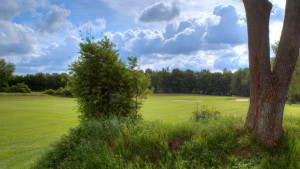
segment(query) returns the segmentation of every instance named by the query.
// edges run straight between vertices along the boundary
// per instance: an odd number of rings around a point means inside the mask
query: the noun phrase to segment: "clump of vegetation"
[[[80,43],[80,55],[77,61],[72,64],[69,69],[71,74],[73,75],[71,83],[72,92],[75,96],[79,104],[79,108],[82,115],[81,117],[90,119],[95,118],[100,118],[104,116],[116,115],[125,116],[136,116],[142,100],[149,92],[148,88],[150,84],[149,78],[144,73],[138,69],[136,58],[129,58],[129,64],[126,64],[120,60],[118,52],[115,48],[115,45],[106,37],[97,42],[92,38],[87,37],[83,43]]]
[[[198,104],[197,106],[193,112],[192,111],[193,115],[193,119],[196,121],[207,120],[213,119],[211,118],[215,118],[221,113],[217,110],[212,108],[208,108],[210,107],[203,105],[200,109]]]
[[[10,86],[12,87],[7,87],[5,91],[7,92],[16,93],[31,93],[31,89],[24,83],[18,83],[15,85]]]
[[[44,91],[43,93],[46,94],[54,96],[70,97],[73,97],[73,95],[70,87],[68,86],[64,87],[61,87],[57,90],[49,89]]]
[[[136,120],[130,118],[110,117],[106,119],[90,120],[83,120],[79,126],[70,130],[70,133],[54,144],[38,161],[33,168],[299,168],[299,158],[300,152],[299,135],[295,134],[300,130],[295,126],[285,126],[286,132],[278,147],[273,148],[262,146],[256,142],[252,134],[241,128],[243,125],[242,120],[230,117],[225,117],[198,122],[192,121],[183,122],[178,124],[166,124],[159,122]]]
[[[9,88],[8,81],[12,79],[13,75],[13,73],[15,70],[15,65],[11,63],[8,63],[4,60],[6,59],[0,59],[0,92],[8,91],[7,90],[8,86]]]

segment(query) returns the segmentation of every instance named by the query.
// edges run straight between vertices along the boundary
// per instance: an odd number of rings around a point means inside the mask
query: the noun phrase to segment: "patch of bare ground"
[[[186,102],[201,102],[203,100],[173,100],[173,101]]]
[[[242,102],[246,102],[250,100],[246,98],[247,99],[241,99],[229,100],[230,101],[235,101]]]
[[[183,145],[185,141],[189,141],[192,139],[189,137],[187,138],[182,138],[168,141],[168,146],[171,151],[177,151],[177,152],[181,150]]]
[[[245,147],[238,149],[234,154],[233,153],[234,157],[239,158],[244,158],[253,159],[254,157],[254,156],[250,148]]]

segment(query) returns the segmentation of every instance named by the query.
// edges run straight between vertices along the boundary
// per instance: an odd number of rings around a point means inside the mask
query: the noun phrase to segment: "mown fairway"
[[[60,138],[61,135],[67,133],[69,127],[75,127],[78,123],[76,109],[76,104],[75,99],[46,96],[0,96],[0,168],[26,168],[39,156],[44,148],[51,143]]]
[[[76,126],[78,123],[75,99],[49,96],[43,96],[39,94],[35,96],[0,96],[0,168],[28,168],[48,145],[59,139],[63,134],[67,133],[68,128]],[[231,101],[237,99],[234,97],[207,96],[194,95],[172,94],[156,94],[148,97],[145,102],[141,111],[145,120],[160,120],[169,123],[174,123],[190,119],[191,113],[197,105],[200,107],[204,105],[221,111],[225,115],[231,115],[241,117],[245,117],[248,107],[249,102],[243,102]],[[300,104],[290,106],[286,104],[285,115],[292,115],[300,119]]]

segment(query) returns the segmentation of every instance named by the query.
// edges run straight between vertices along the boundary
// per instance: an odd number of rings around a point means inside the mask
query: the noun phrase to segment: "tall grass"
[[[255,142],[251,134],[242,129],[242,120],[237,118],[221,116],[221,117],[208,120],[194,121],[187,121],[175,124],[168,124],[157,121],[134,120],[127,118],[122,118],[112,117],[108,119],[84,121],[77,127],[70,130],[69,135],[63,136],[61,140],[55,143],[38,161],[32,168],[299,168],[300,147],[299,134],[299,126],[295,125],[299,120],[295,121],[291,118],[286,119],[285,132],[280,144],[275,148],[265,147],[260,145]]]

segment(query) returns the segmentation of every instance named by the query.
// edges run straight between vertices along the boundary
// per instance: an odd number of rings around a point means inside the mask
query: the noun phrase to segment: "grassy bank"
[[[69,135],[64,137],[48,150],[33,168],[123,168],[229,168],[280,168],[284,169],[289,168],[299,168],[300,144],[299,127],[293,126],[285,127],[286,133],[281,142],[277,148],[270,148],[258,145],[250,134],[242,129],[242,119],[223,116],[219,116],[218,118],[209,120],[203,120],[196,122],[191,121],[171,124],[149,121],[111,118],[111,119],[100,121],[86,121],[80,124],[80,126],[70,131]]]

